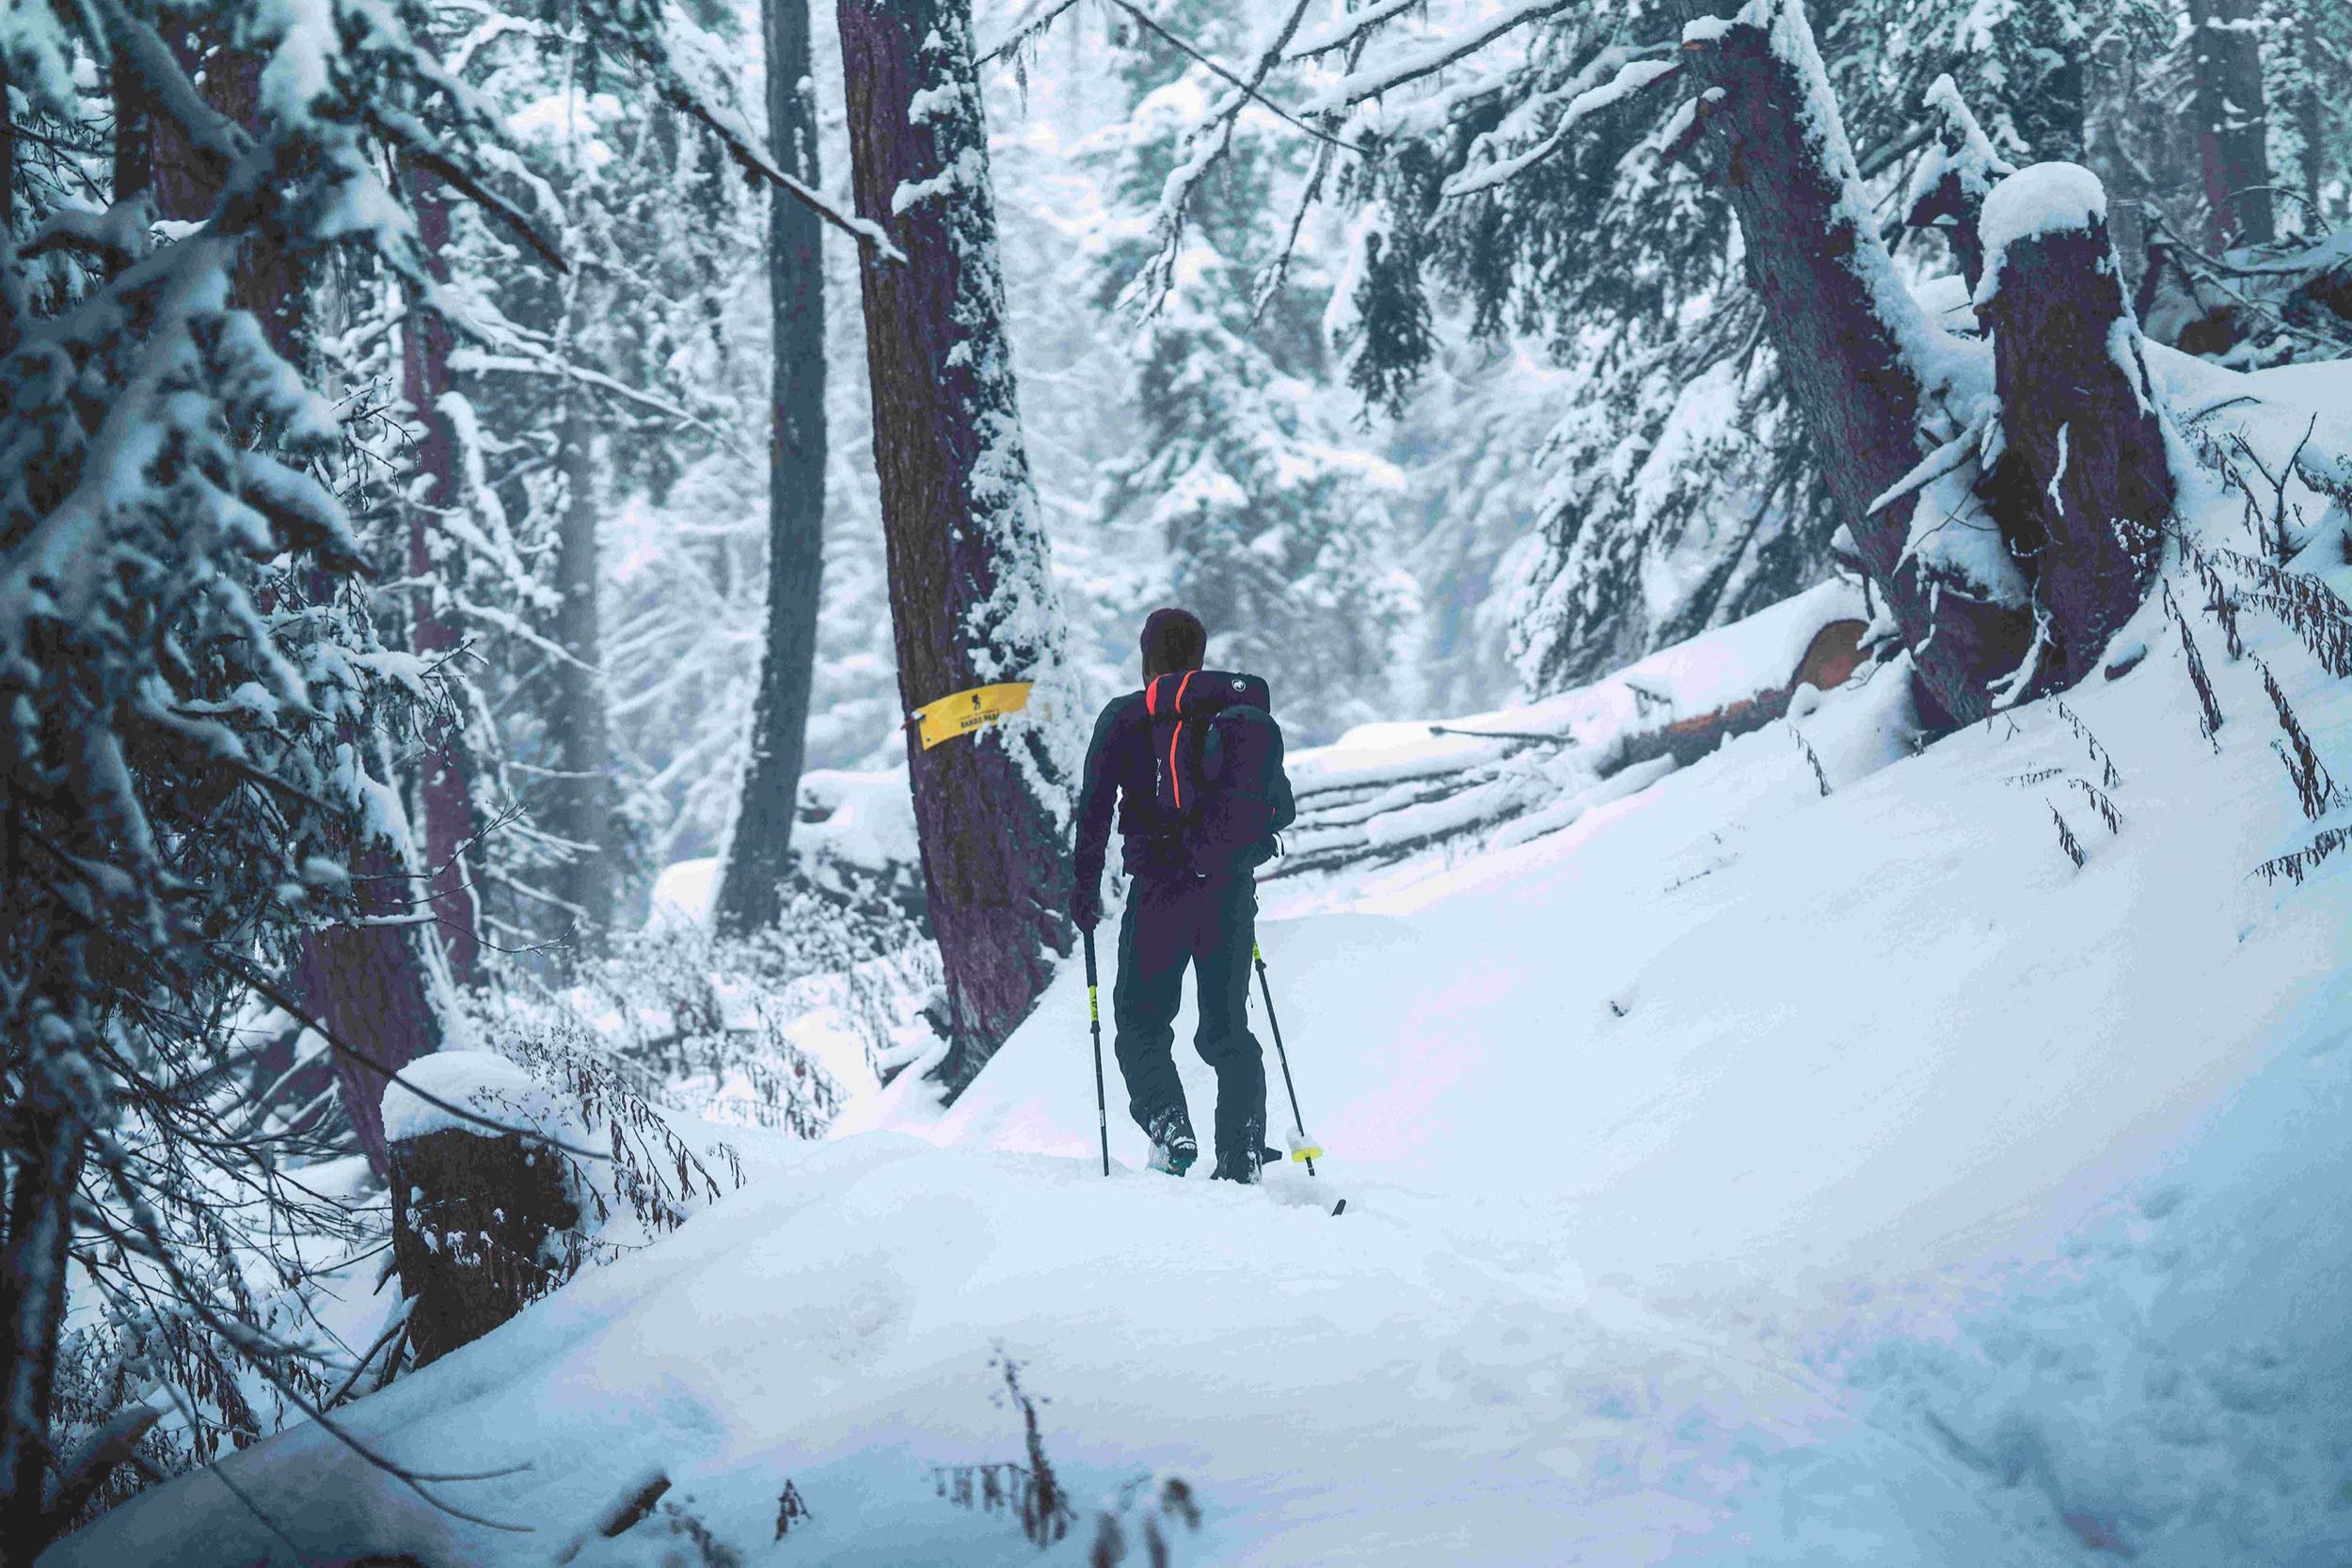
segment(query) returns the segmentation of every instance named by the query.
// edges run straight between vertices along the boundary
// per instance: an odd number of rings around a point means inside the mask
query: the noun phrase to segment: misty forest
[[[805,1564],[2338,1564],[2352,1548],[2352,4],[2311,0],[0,0],[0,1567],[651,1568]],[[1212,823],[1248,810],[1238,858],[1202,870]]]

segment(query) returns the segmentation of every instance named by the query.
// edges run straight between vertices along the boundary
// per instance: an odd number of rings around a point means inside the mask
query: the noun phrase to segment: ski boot
[[[1147,1164],[1149,1169],[1182,1178],[1197,1161],[1198,1149],[1195,1141],[1189,1135],[1178,1134],[1168,1143],[1154,1143]]]
[[[1263,1146],[1263,1125],[1256,1125],[1248,1130],[1241,1146],[1230,1151],[1221,1148],[1212,1174],[1212,1180],[1226,1180],[1247,1184],[1258,1184],[1263,1164],[1280,1158],[1276,1151]]]
[[[1152,1148],[1147,1164],[1149,1169],[1182,1178],[1198,1160],[1197,1139],[1179,1115],[1163,1118],[1147,1132],[1152,1140]]]
[[[1235,1181],[1244,1184],[1257,1184],[1260,1180],[1262,1148],[1250,1148],[1234,1157],[1220,1156],[1213,1169],[1212,1179]]]

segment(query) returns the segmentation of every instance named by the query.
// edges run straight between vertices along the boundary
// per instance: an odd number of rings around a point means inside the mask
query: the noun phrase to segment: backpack
[[[1177,825],[1179,861],[1186,871],[1200,877],[1258,866],[1274,854],[1275,797],[1282,768],[1283,740],[1270,711],[1270,689],[1261,677],[1234,673],[1200,670],[1156,677],[1144,689],[1155,761],[1155,800],[1165,819]]]

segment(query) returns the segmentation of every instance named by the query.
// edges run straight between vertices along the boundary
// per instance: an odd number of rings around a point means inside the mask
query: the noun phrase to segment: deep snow
[[[2352,1559],[2352,1122],[2351,852],[2295,888],[2249,873],[2312,837],[2280,766],[2258,672],[2198,626],[2228,720],[2215,751],[2199,733],[2175,634],[2153,608],[2125,634],[2154,651],[2131,673],[2066,699],[2122,772],[2112,837],[2085,803],[2100,771],[2055,703],[2041,702],[1910,755],[1899,672],[1795,705],[1832,793],[1781,723],[1514,847],[1425,858],[1293,894],[1269,888],[1262,936],[1322,1177],[1285,1167],[1258,1194],[1150,1175],[1113,1090],[1111,1180],[1099,1176],[1084,992],[1075,962],[959,1104],[940,1114],[912,1072],[851,1107],[832,1143],[762,1152],[753,1182],[654,1245],[584,1276],[506,1328],[347,1411],[354,1433],[420,1468],[499,1474],[429,1488],[511,1532],[440,1514],[313,1429],[287,1433],[222,1467],[307,1550],[402,1547],[432,1564],[659,1563],[1078,1563],[1125,1488],[1134,1556],[1139,1477],[1183,1476],[1206,1511],[1174,1560],[1231,1564],[1633,1563],[2340,1564]],[[294,1561],[214,1476],[143,1495],[43,1559],[50,1565]],[[997,1353],[1016,1359],[1079,1520],[1043,1555],[1005,1516],[961,1511],[938,1494],[933,1467],[1023,1458],[1020,1417],[998,1401]],[[2352,691],[2253,617],[2248,626],[2324,755],[2352,779]],[[665,1509],[611,1541],[588,1527],[659,1469],[685,1512],[739,1558],[707,1558]],[[776,1541],[777,1497],[788,1481],[812,1515]],[[2080,871],[2059,851],[2053,806],[2088,851]],[[1195,1061],[1186,1081],[1204,1121],[1212,1085]]]

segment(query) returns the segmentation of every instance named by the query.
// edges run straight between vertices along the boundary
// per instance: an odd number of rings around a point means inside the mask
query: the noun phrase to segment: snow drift
[[[1202,1520],[1163,1523],[1178,1563],[2062,1563],[2122,1556],[2158,1565],[2334,1563],[2352,1554],[2352,996],[2344,988],[2352,853],[2275,883],[2253,870],[2313,834],[2280,768],[2263,659],[2324,757],[2352,757],[2352,690],[2250,617],[2245,660],[2205,651],[2226,723],[2201,735],[2178,638],[2153,607],[2125,633],[2152,650],[2128,672],[1911,752],[1899,670],[1792,705],[1804,745],[1774,724],[1509,847],[1418,858],[1267,898],[1263,936],[1302,1103],[1328,1162],[1246,1192],[1142,1173],[1143,1141],[1113,1106],[1111,1180],[1099,1176],[1084,995],[1075,964],[952,1110],[929,1106],[913,1073],[850,1108],[836,1137],[346,1415],[350,1433],[394,1462],[454,1479],[404,1486],[315,1427],[296,1430],[120,1508],[43,1562],[227,1565],[395,1548],[431,1564],[1084,1562],[1110,1528],[1131,1545],[1159,1481],[1181,1476]],[[1036,1397],[1039,1443],[1070,1503],[1067,1533],[1041,1555],[1009,1513],[957,1507],[958,1477],[1033,1463],[1003,1360]],[[1214,1091],[1197,1062],[1186,1077],[1199,1112]]]

